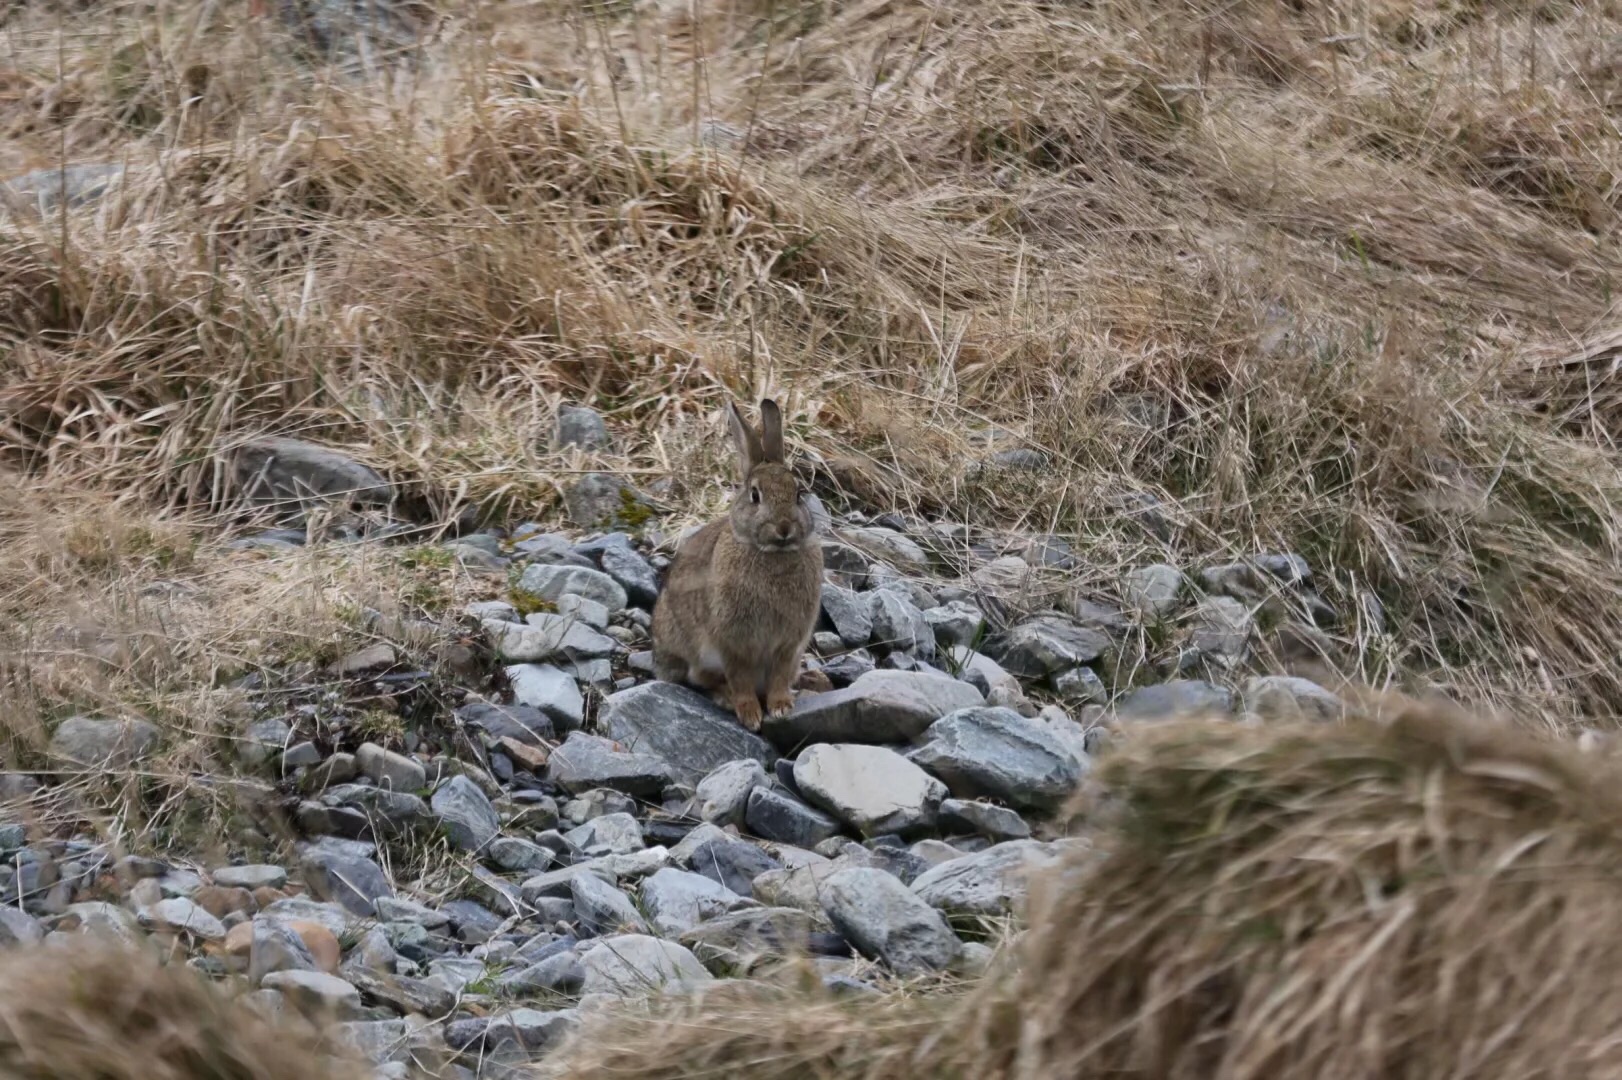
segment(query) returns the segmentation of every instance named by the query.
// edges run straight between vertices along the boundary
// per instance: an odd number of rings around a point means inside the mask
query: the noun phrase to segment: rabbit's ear
[[[782,417],[777,403],[771,399],[761,399],[760,406],[762,445],[764,460],[781,464],[785,462]]]
[[[766,459],[759,437],[743,418],[735,402],[729,401],[727,406],[728,424],[739,455],[740,475],[746,477],[755,466]]]

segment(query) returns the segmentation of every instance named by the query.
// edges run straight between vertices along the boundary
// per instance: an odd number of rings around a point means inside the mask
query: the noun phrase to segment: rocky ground
[[[1057,538],[977,537],[950,523],[819,513],[827,565],[823,612],[791,712],[752,734],[700,692],[653,680],[648,626],[673,538],[652,527],[561,532],[526,523],[422,547],[492,582],[505,598],[473,603],[444,625],[366,613],[374,643],[324,664],[293,660],[239,683],[252,711],[233,750],[263,842],[242,865],[121,854],[85,835],[67,839],[18,819],[5,829],[4,933],[16,943],[51,943],[87,930],[158,939],[201,971],[244,987],[252,1007],[330,1017],[383,1076],[466,1075],[547,1055],[591,1003],[768,972],[789,957],[807,957],[827,986],[860,995],[894,979],[979,970],[1018,910],[1029,874],[1090,843],[1047,822],[1085,784],[1093,756],[1131,726],[1188,711],[1330,719],[1345,708],[1334,692],[1298,676],[1264,674],[1256,645],[1283,628],[1325,638],[1340,618],[1313,595],[1311,567],[1284,553],[1189,572],[1164,564],[1137,568],[1112,591],[1077,591],[1077,557]],[[142,720],[75,715],[53,730],[50,773],[6,777],[15,806],[49,802],[59,781],[137,772],[166,736]],[[368,486],[366,467],[311,445],[279,441],[252,464],[274,499]],[[242,559],[347,537],[325,510],[233,541]],[[571,517],[608,523],[642,498],[610,476],[588,475],[569,491]],[[565,409],[559,438],[591,441],[604,433],[590,410]]]

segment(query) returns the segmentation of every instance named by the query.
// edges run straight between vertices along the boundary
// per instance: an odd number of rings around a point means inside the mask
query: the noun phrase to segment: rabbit
[[[777,717],[792,708],[791,688],[819,614],[823,563],[822,549],[804,493],[785,463],[781,413],[773,399],[760,401],[761,428],[758,432],[747,424],[733,401],[727,405],[729,428],[737,448],[741,478],[727,516],[708,523],[680,544],[654,608],[652,629],[655,672],[660,679],[719,693],[746,730],[758,732],[765,712]]]

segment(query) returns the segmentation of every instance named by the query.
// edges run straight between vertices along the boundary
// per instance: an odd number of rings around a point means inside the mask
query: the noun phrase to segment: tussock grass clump
[[[966,1077],[1324,1078],[1530,1076],[1602,1077],[1622,1068],[1614,1035],[1615,966],[1622,957],[1622,805],[1606,761],[1430,706],[1393,702],[1377,722],[1272,728],[1187,720],[1139,734],[1102,769],[1096,852],[1040,884],[1028,912],[1030,928],[977,986],[943,996],[905,992],[856,1004],[788,991],[710,1001],[650,1020],[616,1015],[594,1034],[589,1028],[557,1069],[571,1077],[749,1076]]]
[[[363,1065],[318,1051],[319,1035],[306,1025],[280,1026],[205,983],[199,975],[180,965],[161,965],[153,954],[90,937],[43,952],[36,949],[11,950],[0,958],[0,1074],[15,1080],[328,1080],[357,1075]]]
[[[1031,915],[1035,929],[1009,982],[977,1002],[978,1036],[1006,1076],[1126,1074],[1162,1077],[1269,1077],[1604,1076],[1622,1067],[1611,1017],[1620,995],[1613,974],[1622,949],[1622,808],[1609,764],[1441,709],[1398,703],[1381,722],[1272,731],[1186,723],[1146,735],[1105,767],[1105,786],[1120,803],[1118,833],[1109,856],[1083,878],[1054,882]]]

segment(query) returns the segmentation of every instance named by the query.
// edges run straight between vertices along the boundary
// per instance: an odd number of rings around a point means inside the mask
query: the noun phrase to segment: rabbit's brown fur
[[[759,730],[764,710],[776,716],[792,707],[791,687],[820,609],[822,551],[804,495],[785,463],[780,411],[769,398],[761,402],[761,430],[756,433],[729,402],[729,426],[738,449],[742,477],[727,517],[710,522],[680,545],[653,615],[653,644],[658,678],[722,693],[746,729]]]

